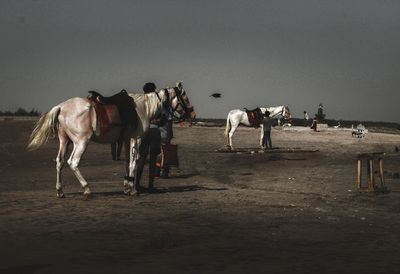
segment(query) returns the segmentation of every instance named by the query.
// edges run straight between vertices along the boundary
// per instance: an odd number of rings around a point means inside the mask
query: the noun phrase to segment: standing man
[[[263,125],[263,141],[262,143],[263,149],[269,148],[267,149],[272,149],[271,134],[271,118],[269,117],[270,113],[268,110],[266,110],[264,116],[262,123]]]
[[[159,126],[162,122],[160,119],[150,121],[150,128],[142,139],[141,143],[139,147],[139,158],[137,161],[137,171],[136,178],[137,182],[140,182],[144,166],[146,162],[147,155],[149,154],[149,190],[154,189],[154,181],[156,169],[156,161],[157,157],[161,152],[161,138],[160,133]],[[151,82],[144,84],[143,89],[144,93],[147,94],[152,92],[156,92],[156,85]]]

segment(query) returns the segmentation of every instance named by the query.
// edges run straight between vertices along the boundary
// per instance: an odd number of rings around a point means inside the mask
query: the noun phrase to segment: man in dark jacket
[[[156,167],[156,161],[157,157],[161,152],[161,139],[159,127],[160,125],[160,119],[150,121],[150,127],[148,131],[142,139],[139,148],[139,157],[137,161],[137,171],[136,178],[137,182],[141,182],[140,181],[146,160],[148,154],[149,156],[149,190],[154,190],[154,182]],[[145,94],[153,92],[156,92],[156,85],[150,81],[143,86],[143,90]]]
[[[271,118],[269,117],[270,113],[268,110],[266,110],[264,116],[262,123],[263,125],[263,138],[262,145],[265,150],[265,148],[272,149],[271,134]]]

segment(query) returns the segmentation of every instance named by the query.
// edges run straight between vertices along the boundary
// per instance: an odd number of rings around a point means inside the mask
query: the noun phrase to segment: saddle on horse
[[[135,107],[135,103],[132,97],[129,96],[125,89],[120,91],[120,92],[112,96],[108,97],[103,96],[99,93],[95,91],[89,91],[90,95],[87,98],[96,104],[107,105],[114,105],[117,107],[120,117],[122,126],[125,127],[129,125],[136,129],[138,121],[137,113]],[[98,108],[97,109],[95,105],[96,112]]]
[[[259,127],[263,120],[263,114],[260,108],[258,107],[252,110],[248,110],[247,108],[244,108],[247,114],[248,119],[251,126],[252,126],[255,128],[259,128]]]

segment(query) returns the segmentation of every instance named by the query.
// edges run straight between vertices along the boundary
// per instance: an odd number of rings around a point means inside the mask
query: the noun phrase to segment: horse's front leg
[[[141,179],[143,172],[144,167],[146,162],[146,155],[139,155],[141,154],[139,151],[140,146],[142,139],[140,138],[139,137],[136,144],[137,146],[137,151],[136,155],[137,155],[135,164],[134,168],[135,167],[133,172],[137,172],[133,174],[135,174],[135,186],[134,186],[136,193],[139,192],[144,191],[144,189],[140,184]]]
[[[138,153],[138,149],[139,145],[137,140],[134,138],[129,139],[131,140],[126,140],[124,144],[125,146],[126,169],[126,174],[127,174],[124,179],[124,193],[129,195],[133,195],[136,194],[135,183],[134,185],[135,179],[136,165],[136,161]]]

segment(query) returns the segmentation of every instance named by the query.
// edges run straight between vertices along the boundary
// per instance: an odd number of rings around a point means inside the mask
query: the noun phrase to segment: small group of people
[[[150,122],[150,127],[142,139],[139,148],[139,157],[137,161],[137,180],[140,181],[145,163],[149,155],[149,189],[154,189],[154,180],[157,174],[158,175],[163,178],[168,178],[170,169],[167,167],[160,167],[160,172],[156,172],[157,167],[156,165],[161,153],[162,145],[170,144],[172,137],[173,139],[172,119],[169,115],[167,110],[156,119],[151,121]],[[112,159],[117,161],[120,160],[122,145],[122,140],[111,144],[111,149]],[[144,94],[156,92],[157,86],[152,82],[148,82],[143,87]]]

